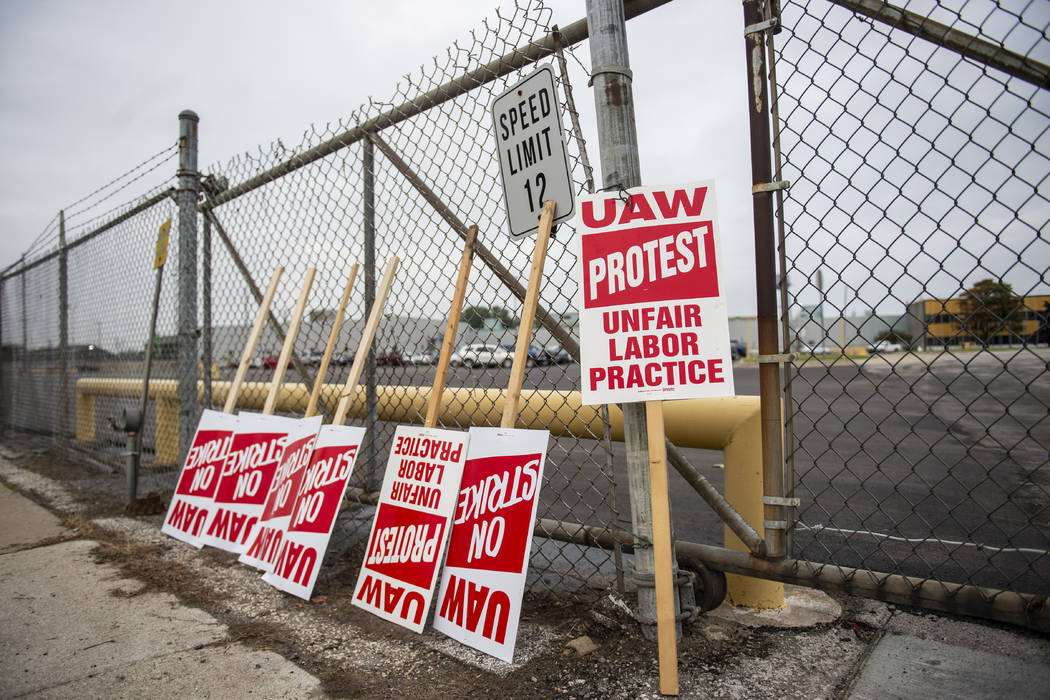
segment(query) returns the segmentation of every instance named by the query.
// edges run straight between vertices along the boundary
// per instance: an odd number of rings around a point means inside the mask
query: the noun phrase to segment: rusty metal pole
[[[767,21],[763,3],[758,0],[745,0],[743,4],[747,64],[748,106],[753,185],[753,219],[754,223],[761,416],[764,530],[768,558],[785,557],[785,534],[788,528],[784,481],[780,381],[780,356],[778,329],[776,252],[773,198],[781,184],[772,182],[770,113],[765,48],[766,31],[772,31],[772,24]]]

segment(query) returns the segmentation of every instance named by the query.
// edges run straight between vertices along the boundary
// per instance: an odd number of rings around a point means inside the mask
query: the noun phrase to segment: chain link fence
[[[306,270],[318,269],[285,383],[291,391],[277,412],[294,416],[306,404],[349,271],[356,262],[362,266],[326,381],[341,386],[352,361],[386,261],[395,256],[401,260],[363,378],[369,398],[365,415],[351,416],[369,429],[349,492],[362,495],[378,490],[395,424],[423,422],[424,410],[415,398],[432,384],[467,226],[477,225],[479,243],[455,347],[466,349],[455,358],[447,385],[487,391],[479,406],[467,401],[450,407],[459,426],[492,424],[481,418],[507,386],[522,299],[532,255],[532,239],[512,243],[504,233],[505,215],[488,110],[492,98],[538,66],[531,45],[551,36],[551,11],[540,2],[519,2],[511,16],[499,13],[397,86],[387,102],[370,101],[339,122],[310,128],[298,144],[273,143],[202,170],[202,247],[201,314],[211,313],[202,330],[201,348],[212,348],[197,370],[207,402],[211,383],[233,379],[263,289],[277,265],[284,270],[239,403],[261,406]],[[168,199],[70,252],[70,353],[89,356],[74,378],[140,379],[153,276],[148,262],[157,226],[175,207]],[[522,420],[529,424],[545,409],[555,413],[554,433],[563,432],[572,417],[558,417],[568,391],[578,387],[575,366],[571,226],[563,224],[550,246],[540,304],[546,311],[546,327],[537,323],[525,387],[540,391],[540,401],[522,404]],[[609,441],[599,434],[552,437],[539,516],[608,527],[621,527]],[[121,465],[124,436],[107,421],[138,400],[135,382],[100,387],[92,402],[93,417],[71,409],[65,431],[54,425],[53,388],[21,370],[22,354],[36,355],[41,342],[30,337],[12,368],[19,378],[9,386],[9,427],[49,433],[90,446],[94,459]],[[178,472],[177,264],[165,268],[152,384],[169,381],[146,415],[140,489],[169,493]],[[610,552],[546,539],[534,550],[532,588],[605,586],[615,573]],[[57,327],[57,267],[52,262],[6,281],[3,312],[5,344],[17,335],[21,298],[41,305],[35,316]],[[370,506],[360,502],[343,513],[334,548],[363,545],[370,526]],[[570,159],[578,191],[592,186],[579,130],[569,132]],[[570,124],[573,110],[564,67],[550,50],[541,54],[560,77],[562,121]],[[29,280],[28,296],[10,293],[18,279]],[[427,109],[414,108],[421,96],[436,95]],[[441,95],[454,83],[460,93],[449,100]],[[48,296],[34,292],[37,274]],[[559,46],[561,61],[578,59]],[[177,227],[172,228],[171,251],[177,250]],[[320,406],[329,419],[335,406]]]
[[[780,200],[784,345],[797,355],[784,376],[788,481],[799,500],[791,555],[815,563],[1039,594],[1050,590],[1050,389],[1048,339],[1048,95],[1030,80],[1050,61],[1050,14],[1043,5],[911,2],[901,14],[871,17],[881,3],[799,0],[783,3],[774,59],[777,179],[792,182]],[[305,405],[350,267],[362,265],[326,382],[343,384],[384,266],[395,255],[401,261],[363,377],[368,403],[350,419],[369,429],[332,547],[336,563],[321,576],[342,576],[367,535],[372,510],[359,496],[377,490],[395,424],[423,422],[419,391],[431,386],[466,229],[477,225],[479,241],[456,346],[462,349],[447,384],[486,392],[479,402],[450,405],[457,427],[479,423],[505,385],[533,245],[507,238],[488,109],[493,97],[544,62],[555,68],[576,191],[594,189],[564,63],[579,63],[570,38],[562,48],[544,3],[531,0],[495,17],[398,85],[385,102],[370,101],[339,122],[310,128],[297,145],[276,142],[201,170],[200,366],[179,369],[177,226],[173,227],[154,348],[156,396],[147,414],[140,489],[171,493],[179,466],[178,385],[192,374],[208,404],[213,383],[232,379],[263,289],[277,265],[285,269],[241,402],[260,406],[307,268],[317,269],[280,412],[295,416]],[[77,204],[42,234],[21,266],[4,273],[1,299],[4,426],[45,436],[89,459],[120,466],[125,437],[107,421],[138,399],[152,290],[151,250],[160,222],[177,215],[171,174],[174,145]],[[526,383],[538,398],[522,407],[523,422],[554,415],[540,517],[629,531],[622,447],[597,432],[572,435],[564,417],[565,392],[578,389],[571,224],[564,224],[551,244]],[[531,590],[606,586],[623,565],[616,553],[544,538],[533,548]],[[695,514],[678,511],[679,537],[699,540]],[[92,401],[77,402],[78,380],[100,381]],[[131,189],[146,193],[117,209],[107,208]],[[49,248],[60,227],[70,245]],[[704,471],[720,487],[717,468]]]
[[[891,13],[880,3],[795,0],[783,3],[783,30],[775,38],[782,177],[792,183],[783,200],[785,342],[797,355],[788,377],[790,451],[799,506],[794,533],[795,557],[928,579],[1043,594],[1050,590],[1050,373],[1047,362],[1050,250],[1046,235],[1050,212],[1050,72],[1050,8],[1042,2],[908,2]]]

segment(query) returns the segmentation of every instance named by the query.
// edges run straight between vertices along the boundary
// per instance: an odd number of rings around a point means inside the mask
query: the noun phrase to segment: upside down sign
[[[496,428],[471,428],[468,455],[460,487],[445,565],[440,585],[434,628],[461,642],[508,662],[513,661],[517,632],[549,435],[549,431]]]
[[[352,599],[353,604],[416,632],[423,630],[432,597],[462,474],[468,435],[462,432],[400,425],[396,430],[362,567]]]

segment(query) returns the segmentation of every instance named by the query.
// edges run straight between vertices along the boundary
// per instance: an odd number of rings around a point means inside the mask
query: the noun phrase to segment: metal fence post
[[[369,313],[375,300],[376,288],[375,231],[374,173],[374,147],[370,139],[362,142],[363,218],[364,244],[365,301],[364,314]],[[366,434],[364,448],[365,463],[369,466],[367,488],[378,487],[376,476],[378,468],[375,442],[378,426],[378,410],[376,364],[376,342],[374,337],[365,368],[366,402]]]
[[[178,270],[179,287],[178,296],[178,344],[179,460],[183,460],[194,435],[199,415],[197,392],[197,255],[197,226],[199,175],[197,168],[197,139],[199,116],[192,111],[186,110],[179,114],[179,161],[177,190],[179,251]]]
[[[204,215],[202,222],[201,256],[202,292],[202,332],[201,361],[203,369],[202,379],[203,385],[203,406],[208,408],[212,407],[212,374],[211,370],[213,361],[212,330],[212,271],[211,248],[211,219]]]
[[[59,257],[58,261],[59,273],[59,402],[58,437],[60,442],[68,436],[69,404],[69,358],[68,335],[68,252],[66,246],[66,236],[64,210],[60,210],[59,215]]]
[[[4,289],[6,282],[6,278],[0,277],[0,435],[6,433],[9,418],[8,401],[9,390],[7,374],[5,371],[7,357],[4,351],[3,337],[4,305]]]
[[[766,29],[762,24],[766,19],[760,0],[745,0],[744,5],[750,138],[753,184],[753,218],[754,224],[760,385],[765,537],[768,557],[775,558],[785,556],[785,534],[788,528],[785,494],[781,409],[777,295],[776,247],[773,216],[773,197],[780,184],[772,182],[770,111],[765,52]]]
[[[640,167],[623,4],[621,0],[588,0],[586,5],[592,68],[592,77],[597,117],[599,150],[605,189],[641,185]],[[634,557],[635,576],[639,583],[638,590],[637,616],[642,622],[642,632],[649,639],[656,639],[656,606],[654,582],[654,559],[652,547],[652,521],[649,482],[649,458],[645,407],[643,403],[623,404],[625,442],[633,533],[636,541],[646,546],[635,546]],[[676,613],[678,607],[676,590]]]

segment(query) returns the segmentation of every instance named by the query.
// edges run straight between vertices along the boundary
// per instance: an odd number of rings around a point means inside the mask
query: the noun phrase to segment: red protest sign
[[[229,455],[224,463],[215,495],[215,507],[200,538],[203,543],[233,552],[242,551],[255,523],[261,514],[289,432],[298,424],[298,419],[245,413],[238,415],[238,427],[233,439]]]
[[[313,454],[314,446],[323,419],[319,416],[298,420],[296,425],[287,435],[285,445],[265,499],[261,513],[246,541],[245,547],[238,560],[243,563],[265,570],[271,568],[276,559],[282,539],[291,515],[295,494]]]
[[[513,660],[516,637],[549,436],[548,431],[495,428],[471,428],[468,455],[463,472],[445,564],[439,589],[434,628],[466,644],[508,662]]]
[[[320,428],[308,466],[302,473],[292,498],[283,532],[263,579],[278,588],[304,599],[310,598],[335,524],[343,494],[353,471],[360,445],[366,432],[363,428],[327,425]]]
[[[222,467],[228,455],[237,423],[237,417],[208,409],[203,412],[163,523],[162,532],[199,548],[202,544],[200,539],[210,512],[214,506],[214,496]]]
[[[620,192],[581,196],[578,223],[577,305],[580,312],[582,401],[593,404],[733,395],[734,390],[726,303],[719,284],[719,238],[713,183],[699,183],[666,188],[633,188],[622,199]]]
[[[353,596],[353,604],[414,631],[421,633],[429,608],[462,474],[468,435],[460,432],[400,425],[396,430],[364,561]]]

